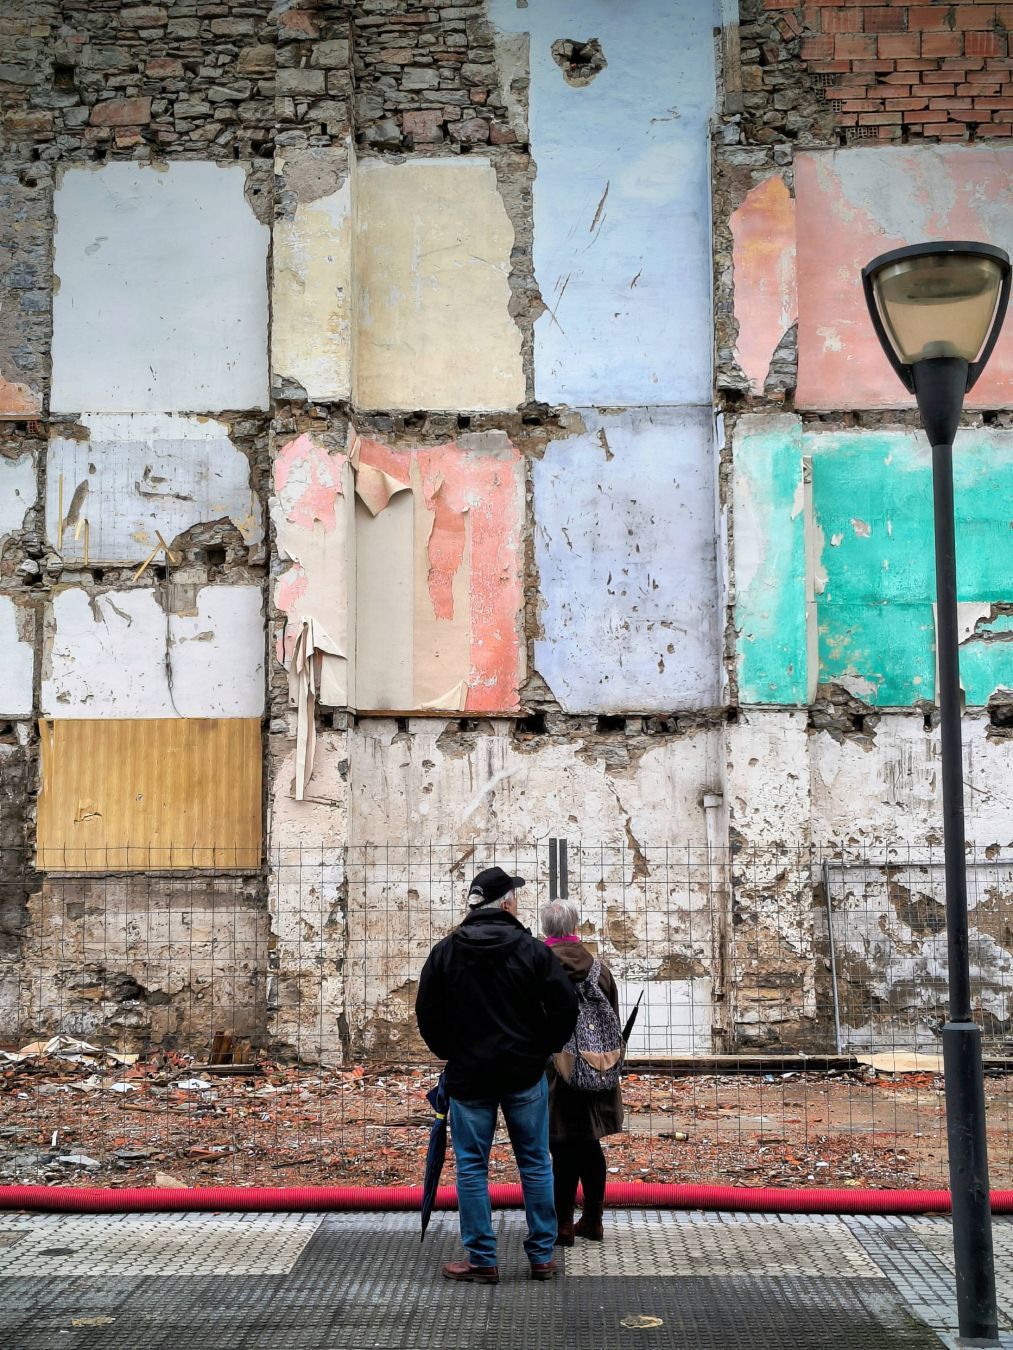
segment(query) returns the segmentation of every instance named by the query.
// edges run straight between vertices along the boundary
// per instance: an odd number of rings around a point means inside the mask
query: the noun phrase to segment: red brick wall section
[[[821,0],[800,6],[789,0],[763,0],[767,10],[776,13],[785,39],[801,39],[801,58],[810,72],[825,78],[825,97],[832,101],[837,124],[885,140],[932,138],[948,141],[1009,137],[1013,130],[1013,3],[893,3],[889,0]]]

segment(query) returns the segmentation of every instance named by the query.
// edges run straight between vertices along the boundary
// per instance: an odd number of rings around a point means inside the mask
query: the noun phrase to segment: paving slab
[[[555,1283],[531,1282],[522,1248],[523,1217],[513,1212],[496,1215],[502,1282],[493,1288],[443,1281],[439,1266],[460,1256],[455,1213],[436,1214],[422,1244],[414,1214],[0,1215],[0,1344],[7,1350],[315,1350],[506,1350],[624,1350],[641,1345],[661,1350],[758,1350],[773,1346],[884,1349],[952,1346],[955,1330],[948,1220],[747,1215],[640,1210],[610,1212],[604,1244],[581,1243],[560,1255],[564,1272]],[[1013,1221],[995,1224],[1004,1345],[1013,1346]]]

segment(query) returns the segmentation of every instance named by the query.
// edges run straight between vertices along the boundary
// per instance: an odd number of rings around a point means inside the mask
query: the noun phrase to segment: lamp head
[[[1010,294],[1011,266],[1007,253],[992,245],[962,241],[926,243],[889,251],[872,260],[862,271],[863,286],[873,325],[889,361],[907,389],[915,391],[914,367],[921,361],[948,358],[967,363],[966,391],[974,385],[990,356],[1002,326]]]

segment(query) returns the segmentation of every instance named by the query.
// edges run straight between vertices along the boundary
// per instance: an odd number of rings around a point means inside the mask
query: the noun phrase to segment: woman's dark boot
[[[574,1218],[575,1198],[570,1198],[568,1202],[557,1193],[555,1199],[555,1203],[557,1222],[557,1235],[554,1245],[561,1247],[572,1247],[574,1243]]]
[[[580,1220],[573,1225],[572,1231],[574,1235],[592,1241],[603,1241],[604,1236],[602,1219],[603,1213],[603,1204],[599,1202],[585,1202]]]

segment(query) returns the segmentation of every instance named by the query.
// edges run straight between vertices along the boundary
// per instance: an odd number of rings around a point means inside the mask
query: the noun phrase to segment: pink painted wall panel
[[[749,381],[752,392],[762,394],[772,355],[797,316],[795,204],[781,175],[776,173],[755,185],[729,219],[733,236],[734,302],[738,331],[735,353],[738,364]]]
[[[799,408],[833,409],[894,408],[914,406],[886,361],[871,327],[861,287],[860,269],[879,252],[924,241],[950,239],[979,240],[1013,251],[1013,149],[924,145],[915,147],[856,148],[799,154],[795,161],[799,322],[799,369],[796,403]],[[970,408],[1013,407],[1013,324],[1008,322],[986,371],[966,401]]]

